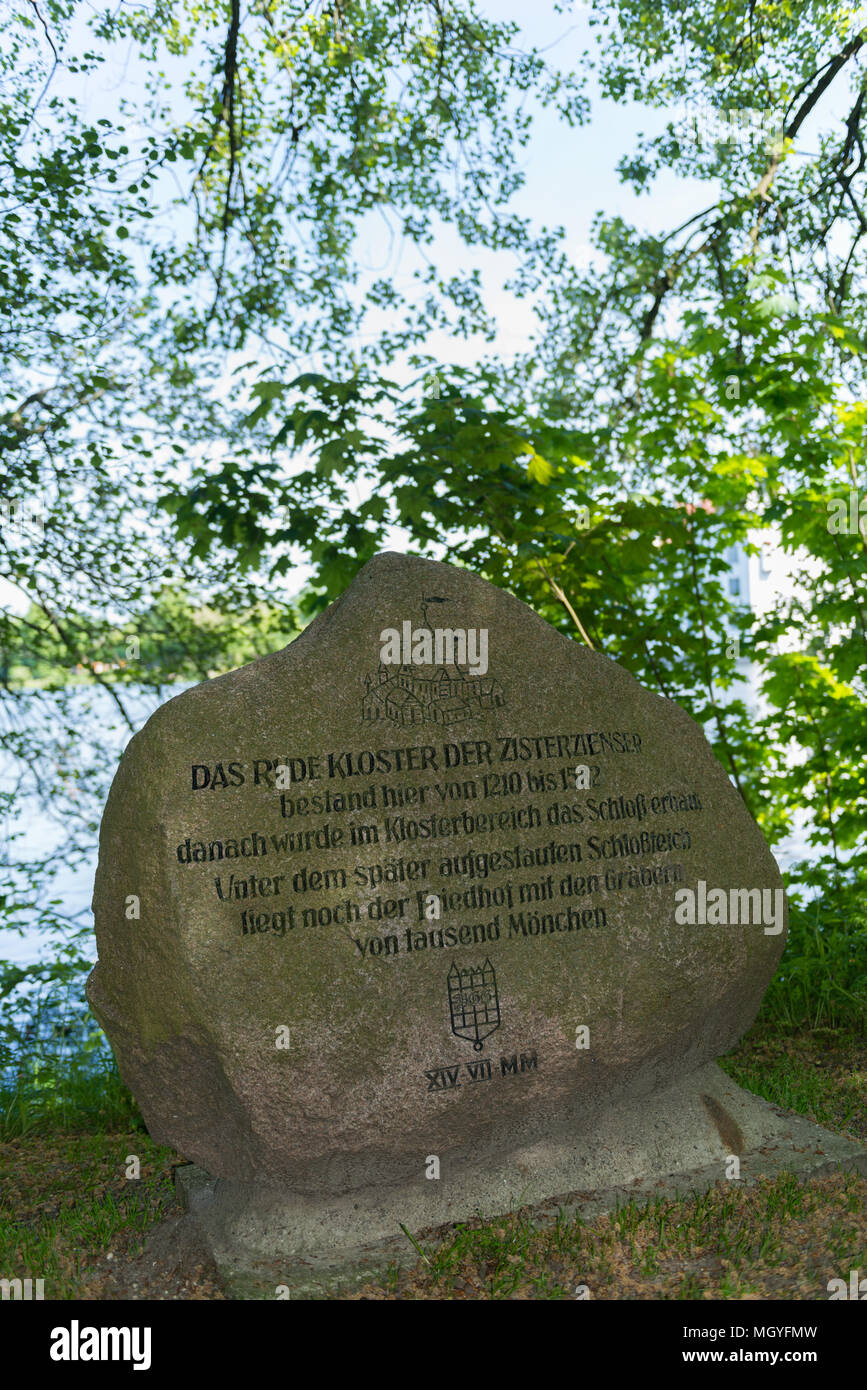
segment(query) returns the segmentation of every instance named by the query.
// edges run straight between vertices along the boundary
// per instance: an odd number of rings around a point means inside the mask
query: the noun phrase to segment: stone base
[[[444,1161],[439,1181],[420,1178],[412,1184],[354,1191],[339,1197],[301,1195],[255,1183],[213,1178],[194,1164],[176,1169],[175,1185],[196,1237],[211,1255],[231,1297],[274,1298],[279,1285],[288,1287],[292,1298],[314,1298],[348,1292],[390,1268],[416,1262],[420,1246],[441,1228],[477,1217],[492,1217],[532,1205],[535,1219],[561,1211],[590,1218],[625,1201],[701,1193],[725,1176],[728,1156],[739,1156],[741,1183],[790,1171],[803,1178],[827,1175],[841,1168],[867,1174],[867,1149],[745,1092],[711,1062],[665,1090],[615,1106],[571,1142],[543,1140],[516,1150],[495,1164],[466,1165],[452,1174]]]

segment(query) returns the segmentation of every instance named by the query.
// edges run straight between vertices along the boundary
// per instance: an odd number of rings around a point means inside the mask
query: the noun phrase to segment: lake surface
[[[73,726],[80,741],[85,745],[85,757],[103,760],[112,768],[133,734],[121,717],[112,696],[100,686],[81,685],[64,691],[67,724]],[[19,834],[12,848],[15,860],[52,855],[66,839],[62,823],[64,795],[62,791],[48,808],[37,795],[25,796],[16,801],[14,821],[5,813],[1,830],[6,845],[13,831]],[[92,927],[91,902],[97,858],[97,844],[94,838],[91,850],[83,862],[74,867],[61,864],[44,898],[61,900],[63,914]],[[34,927],[21,935],[0,923],[0,958],[21,965],[33,964],[56,947],[57,935],[39,930],[34,913]],[[120,693],[137,731],[156,709],[191,684],[185,683],[157,692],[127,685]],[[61,697],[44,694],[20,696],[18,723],[28,720],[28,701],[34,724],[47,726],[61,706]],[[5,752],[0,753],[0,791],[10,790],[18,762]],[[92,954],[96,958],[95,939]]]

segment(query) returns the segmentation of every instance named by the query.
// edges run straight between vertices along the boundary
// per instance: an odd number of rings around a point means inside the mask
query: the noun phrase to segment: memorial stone
[[[645,1189],[662,1180],[713,1181],[730,1155],[790,1154],[793,1121],[737,1088],[714,1063],[750,1026],[785,945],[786,911],[780,875],[761,833],[697,724],[674,703],[646,690],[617,663],[560,634],[516,599],[463,569],[386,552],[365,565],[347,591],[285,649],[182,693],[159,709],[125,749],[104,815],[94,902],[99,956],[87,992],[152,1135],[191,1161],[179,1174],[185,1201],[222,1269],[259,1272],[297,1288],[315,1288],[413,1250],[402,1233],[578,1193]]]

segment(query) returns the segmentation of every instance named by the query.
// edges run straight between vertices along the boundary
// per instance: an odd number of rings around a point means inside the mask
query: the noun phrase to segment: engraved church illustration
[[[405,663],[398,666],[388,666],[380,660],[378,672],[368,672],[364,678],[365,692],[361,716],[366,723],[386,719],[404,728],[429,722],[450,727],[484,711],[504,705],[504,694],[499,682],[489,676],[471,676],[461,665],[448,663],[442,665]],[[422,600],[423,627],[434,634],[427,621],[427,604],[441,599],[426,598]]]
[[[366,674],[362,717],[365,722],[387,719],[403,727],[421,723],[434,723],[451,726],[482,711],[504,705],[503,692],[498,682],[488,677],[469,678],[458,666],[439,667],[406,665],[390,669],[380,662],[378,675]]]

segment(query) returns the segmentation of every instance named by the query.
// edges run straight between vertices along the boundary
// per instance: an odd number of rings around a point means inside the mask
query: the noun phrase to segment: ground
[[[350,1295],[353,1299],[539,1299],[589,1297],[611,1299],[827,1299],[830,1278],[848,1279],[853,1268],[867,1278],[867,1176],[837,1175],[803,1184],[787,1176],[749,1188],[722,1181],[703,1198],[629,1206],[591,1222],[538,1220],[530,1209],[492,1221],[467,1223],[426,1248],[413,1266]],[[44,1278],[46,1298],[213,1300],[226,1296],[205,1257],[183,1239],[170,1175],[182,1157],[153,1143],[142,1127],[125,1131],[29,1134],[0,1146],[0,1277]],[[867,1146],[867,1038],[820,1029],[787,1035],[757,1027],[722,1064],[741,1085]],[[140,1177],[127,1177],[139,1159]]]

